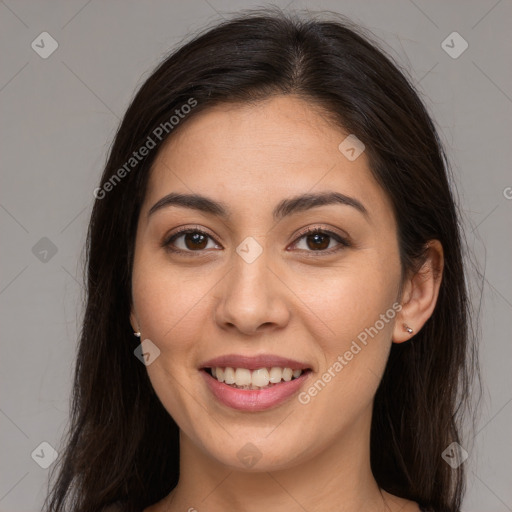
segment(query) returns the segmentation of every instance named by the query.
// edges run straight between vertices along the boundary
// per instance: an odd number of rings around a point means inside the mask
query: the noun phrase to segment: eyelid
[[[172,234],[164,236],[162,243],[162,247],[166,247],[170,245],[171,241],[172,241],[181,235],[189,233],[199,233],[205,235],[209,237],[218,245],[220,245],[214,236],[209,232],[203,228],[197,225],[196,226],[192,225],[193,226],[183,226],[175,230]],[[177,249],[177,252],[194,252],[196,251],[184,251]],[[202,251],[197,251],[198,252]]]
[[[303,237],[311,234],[320,233],[335,238],[342,247],[338,247],[325,250],[315,251],[304,251],[307,253],[312,253],[311,256],[318,254],[319,256],[332,254],[344,248],[352,246],[352,243],[348,235],[343,235],[322,225],[317,225],[304,228],[294,235],[294,240],[291,245],[297,245]],[[180,236],[189,233],[199,233],[205,235],[215,242],[215,244],[220,245],[216,238],[203,228],[197,225],[195,226],[184,226],[179,228],[170,235],[165,236],[161,245],[171,252],[190,255],[199,254],[209,252],[204,250],[195,251],[178,249],[172,248],[171,243]]]
[[[319,232],[326,234],[331,235],[340,239],[348,244],[351,243],[349,235],[346,233],[342,234],[334,230],[334,228],[331,228],[326,225],[319,224],[315,226],[309,226],[300,230],[294,235],[295,239],[301,238],[305,235],[312,234]]]
[[[295,235],[295,239],[292,243],[293,246],[297,245],[301,239],[308,235],[319,233],[334,238],[340,246],[329,249],[318,251],[304,251],[308,257],[315,257],[315,255],[322,256],[327,256],[336,253],[345,248],[351,247],[353,244],[347,233],[343,235],[333,230],[321,225],[310,226],[301,230]]]

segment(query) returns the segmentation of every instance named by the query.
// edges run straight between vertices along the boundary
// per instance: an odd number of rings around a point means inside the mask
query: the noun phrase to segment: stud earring
[[[414,333],[413,332],[413,329],[408,326],[408,325],[404,323],[403,326],[404,330],[408,332],[410,334]]]
[[[138,330],[137,332],[134,332],[134,334],[135,336],[140,338],[141,334]]]

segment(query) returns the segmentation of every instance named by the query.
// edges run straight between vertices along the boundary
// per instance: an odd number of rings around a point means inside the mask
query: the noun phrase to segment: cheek
[[[318,396],[317,407],[328,411],[333,402],[343,405],[345,413],[350,416],[349,411],[356,415],[356,410],[363,410],[371,403],[384,370],[391,345],[391,339],[397,311],[401,306],[396,302],[400,276],[400,268],[398,262],[393,266],[378,262],[376,258],[365,258],[361,256],[344,268],[330,274],[329,280],[314,281],[317,285],[310,293],[302,293],[301,299],[315,315],[307,315],[308,321],[307,329],[316,334],[315,339],[319,346],[322,359],[318,384],[306,391],[311,397]],[[311,280],[303,277],[303,285],[311,284]],[[329,389],[324,393],[323,388]]]
[[[134,307],[140,322],[144,339],[148,339],[158,347],[159,355],[146,369],[152,386],[165,408],[179,425],[186,425],[190,420],[189,415],[194,417],[194,408],[190,408],[189,395],[186,391],[187,382],[195,369],[191,367],[191,359],[204,329],[204,323],[197,318],[206,314],[205,308],[207,304],[205,296],[212,285],[200,275],[191,280],[184,279],[183,272],[178,272],[169,265],[163,265],[150,258],[141,257],[133,273],[132,284]]]
[[[198,326],[189,319],[196,316],[203,306],[202,302],[213,284],[211,274],[198,267],[191,269],[182,268],[171,264],[161,252],[154,252],[142,249],[135,262],[132,279],[132,290],[135,309],[144,330],[143,334],[157,344],[162,344],[162,351],[176,338],[176,331],[180,332],[180,345],[186,342],[186,331]]]
[[[293,277],[293,289],[300,301],[296,304],[303,304],[304,317],[309,319],[309,329],[317,334],[318,339],[337,340],[348,340],[354,338],[366,328],[373,326],[380,316],[388,311],[396,301],[400,274],[398,268],[391,269],[380,268],[372,261],[365,263],[361,257],[357,264],[348,264],[344,267],[327,272],[311,275],[296,273]],[[385,320],[392,320],[378,325],[379,329],[388,334],[391,332],[394,315],[392,308]]]

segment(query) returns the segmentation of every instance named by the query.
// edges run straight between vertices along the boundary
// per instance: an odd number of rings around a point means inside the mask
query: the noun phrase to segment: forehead
[[[162,196],[171,192],[195,193],[218,197],[234,206],[243,208],[273,206],[284,197],[322,190],[332,190],[358,197],[363,201],[385,209],[390,207],[386,197],[371,173],[367,156],[364,152],[355,160],[349,161],[337,147],[350,134],[328,120],[317,107],[294,96],[278,96],[252,105],[222,104],[195,114],[162,147],[153,165],[146,196],[146,210]]]

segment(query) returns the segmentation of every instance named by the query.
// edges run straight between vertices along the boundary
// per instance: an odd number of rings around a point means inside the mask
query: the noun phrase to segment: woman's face
[[[277,96],[254,106],[222,105],[195,115],[162,147],[151,174],[138,225],[133,273],[132,327],[140,330],[150,356],[147,370],[155,392],[188,441],[203,457],[240,469],[264,470],[292,467],[339,443],[352,447],[368,444],[372,402],[387,360],[399,305],[400,267],[396,225],[389,200],[373,178],[365,151],[355,158],[360,148],[351,138],[339,147],[349,134],[328,123],[312,106],[293,96]],[[265,390],[237,389],[210,376],[204,368],[211,366],[234,368],[219,372],[227,380],[263,385],[271,376],[276,383]],[[180,204],[165,201],[150,209],[169,194],[203,196],[205,201],[189,200]],[[329,194],[340,199],[322,205],[299,196]],[[286,367],[305,370],[295,383]],[[319,234],[304,234],[306,229],[319,229]],[[206,208],[206,200],[223,208]],[[191,230],[171,239],[181,229]],[[211,365],[210,359],[227,358]],[[272,356],[294,361],[271,360]]]

